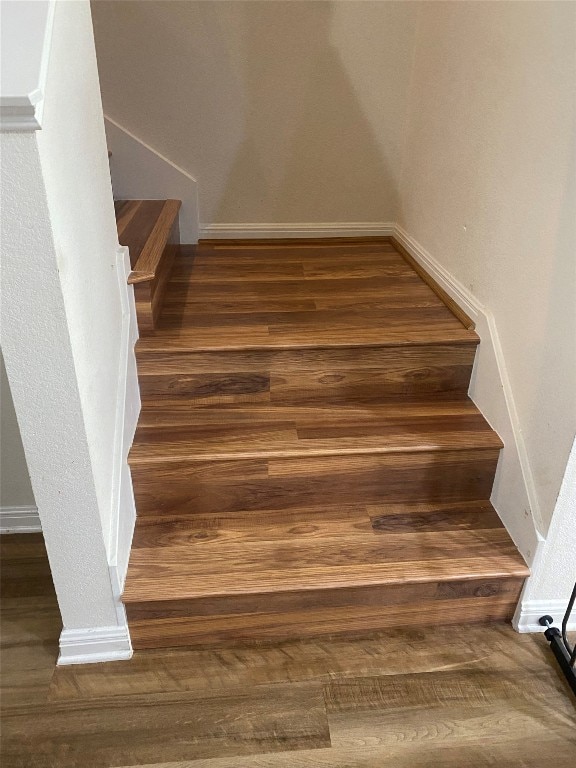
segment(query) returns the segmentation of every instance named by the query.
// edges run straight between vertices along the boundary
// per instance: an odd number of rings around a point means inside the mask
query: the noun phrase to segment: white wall
[[[423,3],[420,8],[401,189],[400,224],[494,316],[535,488],[538,508],[532,511],[545,532],[550,521],[576,428],[576,215],[575,158],[576,4],[563,2],[535,3]]]
[[[92,4],[105,114],[193,176],[199,185],[201,223],[377,222],[394,220],[397,205],[404,126],[417,6],[406,2],[160,2],[98,1]]]
[[[34,507],[35,503],[31,485],[25,456],[3,359],[0,354],[0,512],[14,508]]]
[[[554,600],[560,595],[567,597],[573,588],[576,581],[576,440],[570,454],[547,539],[541,555],[541,560],[533,577],[530,581],[525,596],[528,600],[532,597],[542,600]]]
[[[105,121],[107,145],[112,154],[110,161],[110,171],[115,199],[179,199],[182,203],[179,215],[180,242],[186,244],[197,243],[199,233],[198,186],[194,178],[173,164],[157,152],[108,118]]]
[[[35,135],[2,134],[2,169],[1,184],[3,217],[2,238],[2,348],[37,503],[64,626],[68,628],[116,624],[116,610],[107,564],[104,540],[66,316],[58,272],[58,267]]]
[[[57,4],[45,93],[42,130],[38,134],[38,146],[69,329],[100,513],[106,542],[110,539],[112,517],[113,453],[122,325],[122,315],[116,270],[118,243],[113,204],[89,4],[83,0]]]
[[[134,383],[133,331],[129,324],[134,302],[126,283],[127,256],[117,240],[88,0],[56,1],[48,65],[39,89],[43,104],[40,133],[33,121],[24,121],[2,133],[2,348],[63,622],[60,663],[130,657],[131,651],[124,610],[119,600],[120,575],[116,566],[127,559],[115,544],[121,535],[124,548],[129,549],[133,506],[126,469],[126,440],[137,416],[137,402],[126,403],[126,395]],[[20,24],[21,42],[17,49],[22,57],[28,56],[26,27]]]

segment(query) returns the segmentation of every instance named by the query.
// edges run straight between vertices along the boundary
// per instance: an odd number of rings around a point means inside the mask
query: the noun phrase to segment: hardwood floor
[[[202,241],[197,248],[183,247],[171,272],[155,332],[142,338],[136,347],[143,405],[130,459],[139,516],[124,595],[133,641],[138,648],[308,637],[405,625],[509,620],[528,570],[489,502],[501,441],[467,395],[478,338],[467,319],[388,239],[252,242]]]
[[[306,768],[495,768],[539,768],[550,763],[559,768],[572,768],[576,763],[576,711],[573,697],[558,671],[543,636],[519,635],[505,624],[398,628],[346,637],[336,636],[263,643],[238,643],[229,648],[200,647],[137,651],[131,661],[55,668],[60,619],[40,533],[0,537],[2,602],[0,706],[2,718],[1,761],[3,768]],[[460,526],[471,527],[475,515],[485,514],[494,525],[493,512],[472,505],[436,511],[419,504],[418,514],[457,514]],[[405,515],[405,510],[393,509],[390,516]]]

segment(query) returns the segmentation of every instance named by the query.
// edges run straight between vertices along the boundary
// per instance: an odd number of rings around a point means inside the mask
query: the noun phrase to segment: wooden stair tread
[[[380,514],[406,518],[416,514],[415,526],[394,530],[376,527],[367,508],[359,506],[332,510],[292,510],[288,516],[245,513],[228,515],[163,517],[147,516],[135,537],[124,599],[128,602],[193,599],[203,597],[322,589],[469,579],[519,577],[527,575],[527,568],[488,501],[454,504],[449,508],[437,505],[395,505],[392,510],[379,510]],[[451,527],[440,531],[418,530],[418,520],[423,514],[439,518]]]
[[[502,442],[470,400],[418,402],[392,402],[357,406],[308,407],[288,406],[262,406],[258,403],[234,404],[194,408],[184,399],[144,401],[134,443],[130,455],[130,463],[188,460],[223,460],[233,458],[256,458],[446,450],[458,448],[501,448]]]
[[[473,500],[448,503],[408,503],[319,505],[286,509],[255,509],[207,513],[183,510],[166,512],[159,508],[145,507],[134,535],[133,548],[149,548],[153,546],[184,546],[210,541],[218,544],[273,541],[295,537],[301,540],[341,537],[347,538],[354,534],[381,531],[412,533],[446,530],[452,531],[504,527],[489,500]]]
[[[124,596],[133,641],[136,648],[274,639],[376,629],[391,626],[507,619],[511,616],[528,569],[488,499],[502,442],[466,394],[478,339],[471,321],[391,238],[293,241],[201,241],[196,248],[183,246],[173,264],[154,334],[140,339],[136,347],[143,403],[130,460],[138,513]]]
[[[459,343],[477,343],[479,338],[454,315],[389,242],[374,244],[320,249],[316,246],[246,250],[226,249],[211,251],[201,247],[192,255],[178,257],[175,262],[158,331],[154,337],[139,340],[138,354],[177,351],[312,348],[322,347]]]
[[[116,200],[115,206],[119,243],[129,248],[132,271],[128,281],[131,284],[153,280],[181,207],[181,200]]]

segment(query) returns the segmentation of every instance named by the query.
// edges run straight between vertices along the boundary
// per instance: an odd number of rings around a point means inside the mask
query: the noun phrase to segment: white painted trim
[[[110,117],[105,114],[105,125],[108,147],[112,154],[110,161],[111,178],[115,199],[161,199],[174,198],[183,201],[179,216],[180,242],[186,244],[195,244],[198,240],[199,219],[198,204],[198,184],[196,179]]]
[[[21,0],[17,2],[2,3],[1,47],[2,51],[0,94],[0,132],[31,132],[41,129],[42,114],[46,79],[56,4],[55,0]]]
[[[329,222],[325,223],[210,223],[200,225],[199,237],[209,239],[236,239],[259,238],[263,239],[284,238],[362,237],[379,236],[391,236],[395,230],[395,224],[388,222]]]
[[[539,618],[545,615],[550,615],[554,620],[554,626],[560,627],[567,607],[568,599],[550,599],[548,600],[521,600],[517,608],[513,621],[514,628],[520,633],[543,633],[546,628],[539,624]],[[572,615],[568,623],[568,631],[576,631],[576,611],[573,611]]]
[[[63,629],[60,638],[60,652],[57,663],[59,666],[66,665],[104,662],[130,659],[133,654],[130,637],[127,626],[120,626],[74,629]]]
[[[483,305],[428,252],[400,226],[395,225],[394,237],[426,271],[469,316],[475,323],[481,342],[475,363],[469,395],[504,441],[505,446],[500,459],[496,480],[491,500],[516,545],[528,563],[532,563],[543,538],[540,532],[544,530],[532,472],[529,462],[495,319],[491,311]]]
[[[42,529],[37,508],[34,506],[2,506],[0,509],[0,534],[24,533],[41,532]]]
[[[110,123],[143,147],[147,150],[151,152],[179,173],[187,177],[192,183],[197,183],[197,180],[189,173],[174,163],[152,147],[129,131],[129,130],[118,123],[108,115],[104,114],[104,118],[106,122]]]
[[[130,472],[127,462],[128,453],[133,441],[140,409],[140,399],[134,351],[134,345],[138,337],[138,330],[133,287],[128,285],[127,280],[131,270],[128,248],[124,246],[119,246],[116,260],[119,292],[122,315],[121,344],[118,379],[118,389],[115,419],[115,433],[111,508],[113,517],[108,545],[110,568],[114,591],[117,596],[121,594],[124,584],[136,517],[136,512]]]
[[[485,313],[485,309],[468,290],[451,275],[444,267],[398,224],[395,224],[393,236],[443,289],[448,293],[473,321],[477,322],[479,315]]]

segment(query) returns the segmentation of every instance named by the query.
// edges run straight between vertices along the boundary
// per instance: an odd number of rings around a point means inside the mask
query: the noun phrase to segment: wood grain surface
[[[177,220],[181,202],[177,200],[116,200],[115,205],[119,243],[129,248],[132,273],[128,282],[135,283],[152,280],[156,273],[171,232]]]
[[[435,399],[465,397],[469,384],[476,347],[475,341],[467,344],[366,347],[360,351],[353,347],[298,350],[266,350],[210,352],[171,352],[147,354],[140,347],[138,355],[138,369],[142,396],[147,400],[163,398],[184,397],[191,404],[260,402],[291,405],[377,403],[381,400],[419,398]]]
[[[115,206],[119,243],[128,247],[132,269],[127,282],[134,285],[134,292],[139,329],[142,334],[151,333],[157,324],[174,261],[179,251],[179,227],[178,218],[181,202],[177,200],[117,200]]]
[[[2,586],[9,591],[2,596],[0,705],[2,720],[0,758],[3,768],[374,768],[495,768],[538,768],[551,762],[558,768],[571,768],[576,762],[576,713],[573,696],[558,672],[546,642],[541,635],[519,635],[503,623],[427,627],[419,626],[279,642],[238,642],[232,647],[203,647],[137,651],[131,661],[55,667],[60,621],[41,534],[0,536]],[[492,586],[507,589],[510,583],[494,582]],[[335,606],[343,595],[334,594]]]
[[[215,516],[231,512],[278,510],[288,514],[292,509],[317,507],[327,509],[337,509],[350,503],[377,504],[388,502],[445,502],[484,499],[489,496],[498,459],[499,450],[469,450],[339,456],[313,456],[306,459],[268,459],[202,462],[154,462],[153,468],[146,464],[135,464],[132,469],[139,520],[150,514],[211,514]]]
[[[309,407],[250,404],[224,404],[192,410],[186,400],[144,400],[138,428],[130,455],[130,464],[186,460],[312,456],[342,456],[351,454],[412,452],[463,449],[499,449],[503,444],[470,400],[461,400],[450,402],[396,402],[365,406],[321,406]]]
[[[139,352],[149,355],[169,350],[204,351],[208,350],[313,348],[452,343],[478,343],[476,334],[464,326],[396,250],[388,243],[314,244],[307,242],[300,245],[233,246],[225,244],[211,248],[202,243],[192,256],[182,256],[176,260],[158,334],[140,341]]]
[[[141,338],[136,347],[143,406],[129,458],[139,513],[124,595],[136,648],[230,643],[361,632],[399,625],[509,620],[528,569],[489,502],[501,441],[467,395],[478,338],[467,320],[387,238],[293,241],[201,241],[196,248],[185,247],[174,261],[154,333]],[[126,229],[137,227],[137,217],[128,206]]]

